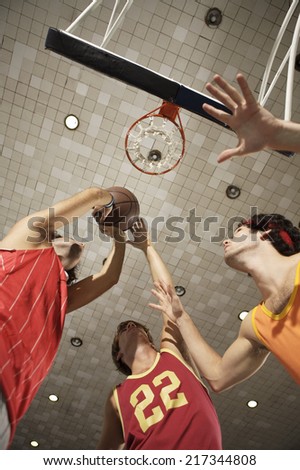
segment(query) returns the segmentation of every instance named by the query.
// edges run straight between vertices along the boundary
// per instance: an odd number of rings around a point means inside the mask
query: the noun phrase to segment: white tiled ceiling
[[[45,40],[49,27],[66,29],[90,2],[83,0],[0,0],[1,72],[0,142],[1,146],[1,231],[3,236],[17,219],[90,186],[127,186],[139,198],[142,214],[149,223],[156,246],[173,274],[175,283],[185,286],[184,304],[205,337],[222,354],[236,335],[240,325],[238,313],[255,305],[261,299],[251,279],[225,267],[220,239],[232,218],[249,216],[252,207],[257,207],[260,212],[284,212],[297,226],[300,218],[298,201],[300,176],[300,160],[298,154],[291,158],[265,151],[250,157],[217,165],[217,153],[236,142],[233,133],[185,110],[180,112],[186,135],[186,154],[181,164],[173,171],[161,176],[147,176],[134,168],[125,157],[124,142],[126,131],[135,120],[162,104],[156,97],[95,72],[45,49]],[[252,88],[258,93],[268,58],[290,2],[286,0],[136,0],[105,48],[202,92],[206,83],[216,72],[233,81],[238,71],[244,72]],[[160,330],[159,315],[148,308],[151,284],[149,272],[142,255],[128,246],[120,282],[100,299],[68,316],[61,345],[54,365],[18,429],[12,449],[29,449],[31,439],[37,439],[41,449],[95,449],[100,435],[104,403],[110,389],[123,378],[114,368],[110,355],[110,344],[118,322],[132,317],[148,325],[157,342]],[[300,449],[300,410],[299,389],[275,359],[271,357],[262,369],[247,382],[219,395],[211,394],[221,422],[225,449]],[[113,0],[104,0],[98,10],[93,11],[75,34],[100,46],[114,5]],[[79,276],[84,276],[99,269],[110,248],[110,242],[98,238],[94,227],[95,241],[87,245]],[[278,116],[283,116],[285,95],[286,68],[268,99],[267,107]],[[278,65],[289,47],[299,11],[298,7],[280,45],[274,67]],[[209,28],[203,20],[209,7],[219,7],[224,14],[220,28]],[[295,73],[292,119],[300,122],[299,105],[300,97],[299,72]],[[74,133],[64,128],[64,118],[70,111],[80,118],[80,125]],[[226,199],[225,190],[230,183],[241,187],[241,196],[235,200]],[[72,336],[82,337],[83,346],[76,349],[69,343]],[[194,229],[186,218],[192,213],[201,218]],[[248,399],[255,399],[260,403],[256,409],[246,408]],[[53,404],[47,398],[50,393],[59,394],[59,401]],[[172,216],[180,217],[176,226],[167,221]],[[208,216],[213,218],[207,229],[203,222]],[[79,229],[86,235],[83,219]],[[157,225],[158,216],[165,218]]]

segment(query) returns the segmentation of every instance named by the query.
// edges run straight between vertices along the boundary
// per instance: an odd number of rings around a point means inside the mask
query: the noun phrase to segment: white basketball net
[[[137,122],[129,131],[127,135],[126,148],[126,153],[132,164],[145,173],[154,174],[160,174],[172,170],[182,158],[184,151],[184,140],[177,124],[162,116],[156,115],[151,115]]]

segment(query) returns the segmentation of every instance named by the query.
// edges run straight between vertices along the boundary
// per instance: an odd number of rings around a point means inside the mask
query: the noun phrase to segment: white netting
[[[159,115],[151,115],[141,120],[132,127],[128,132],[126,140],[126,153],[132,164],[145,173],[154,174],[160,174],[171,170],[182,158],[184,151],[184,141],[182,134],[178,125],[167,118]]]

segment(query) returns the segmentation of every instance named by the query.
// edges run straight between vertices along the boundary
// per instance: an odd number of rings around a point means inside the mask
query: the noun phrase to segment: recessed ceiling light
[[[249,402],[248,400],[247,406],[250,408],[254,408],[258,406],[258,402],[255,400],[250,400]]]
[[[75,337],[71,338],[71,344],[75,347],[80,347],[82,344],[82,340],[78,337]]]
[[[210,8],[207,12],[207,13],[205,17],[205,22],[207,26],[212,27],[216,27],[220,25],[222,21],[222,13],[220,9],[216,8]]]
[[[75,115],[71,114],[67,116],[66,115],[64,122],[66,127],[70,130],[75,130],[79,125],[79,121],[77,117]]]
[[[233,199],[234,199],[240,196],[241,191],[239,190],[241,189],[234,185],[229,185],[226,190],[226,194],[228,198]]]
[[[48,397],[49,400],[53,402],[57,402],[59,399],[59,397],[58,396],[54,394],[50,394]]]
[[[175,286],[175,290],[177,295],[179,296],[183,296],[186,292],[186,289],[182,286]]]
[[[241,321],[245,319],[244,318],[248,315],[249,312],[245,310],[243,311],[241,311],[238,315],[238,317]]]
[[[37,446],[38,448],[39,444],[37,441],[34,440],[30,442],[30,444],[31,446],[36,448]]]

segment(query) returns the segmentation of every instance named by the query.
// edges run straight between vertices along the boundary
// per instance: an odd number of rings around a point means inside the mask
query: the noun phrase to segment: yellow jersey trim
[[[141,372],[143,373],[132,375],[134,374],[129,375],[125,380],[127,380],[139,378],[143,377],[147,375],[154,369],[158,362],[160,357],[160,353],[158,351],[155,359],[154,362],[151,367],[144,372]]]
[[[117,389],[117,387],[115,387],[113,391],[113,395],[117,408],[121,424],[122,428],[123,436],[125,440],[125,433],[123,419],[119,402],[118,394]]]
[[[267,347],[266,343],[265,342],[262,337],[258,331],[255,320],[255,316],[257,309],[261,306],[259,305],[252,310],[251,320],[252,324],[252,326],[257,337],[262,344]]]
[[[291,308],[294,302],[299,286],[300,268],[300,264],[299,262],[297,268],[295,278],[293,291],[287,304],[281,312],[277,314],[275,314],[268,309],[263,302],[261,305],[262,309],[265,314],[269,317],[276,321],[280,320],[286,316]]]

